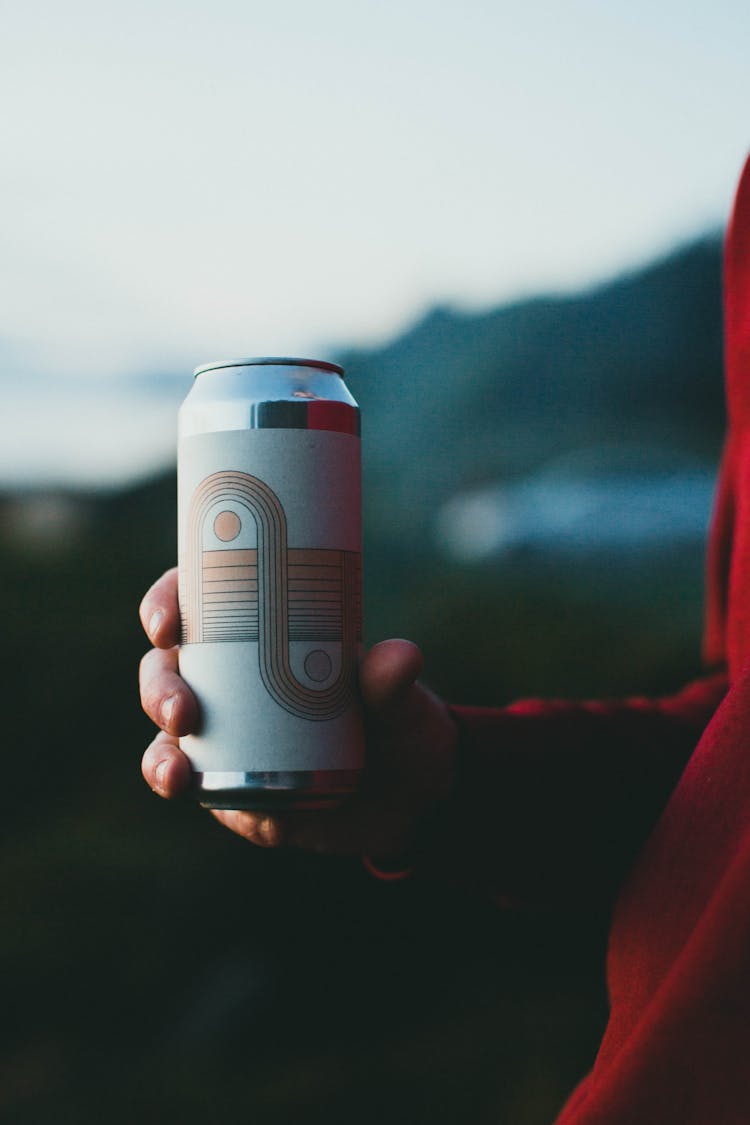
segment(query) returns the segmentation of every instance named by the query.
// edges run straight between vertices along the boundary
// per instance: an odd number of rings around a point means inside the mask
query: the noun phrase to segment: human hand
[[[260,846],[273,847],[284,843],[307,850],[340,854],[365,854],[384,860],[397,856],[412,844],[423,816],[449,795],[453,783],[457,736],[455,724],[444,703],[416,681],[423,667],[420,649],[406,640],[388,640],[375,645],[363,658],[359,673],[367,740],[367,764],[361,789],[340,807],[330,810],[275,813],[246,811],[211,810],[216,819],[242,837]],[[141,622],[154,647],[143,658],[139,675],[143,709],[161,729],[143,756],[142,775],[155,792],[168,799],[185,791],[190,782],[190,764],[178,745],[178,738],[196,729],[199,711],[194,695],[179,675],[177,664],[180,621],[177,593],[177,568],[167,571],[149,590],[140,605]]]

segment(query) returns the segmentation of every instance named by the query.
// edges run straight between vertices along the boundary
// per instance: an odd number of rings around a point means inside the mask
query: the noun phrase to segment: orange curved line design
[[[261,677],[268,692],[280,706],[298,717],[314,720],[329,720],[343,713],[351,705],[355,684],[357,657],[359,590],[359,555],[348,551],[336,552],[341,558],[341,665],[336,679],[324,688],[312,689],[298,680],[291,666],[289,651],[290,621],[287,528],[285,512],[277,496],[267,484],[248,474],[232,470],[209,475],[197,488],[192,498],[188,515],[184,584],[184,643],[202,643],[206,638],[203,578],[203,531],[206,517],[217,502],[230,501],[243,506],[251,515],[257,530],[257,594],[259,665]],[[230,632],[220,639],[233,640]]]

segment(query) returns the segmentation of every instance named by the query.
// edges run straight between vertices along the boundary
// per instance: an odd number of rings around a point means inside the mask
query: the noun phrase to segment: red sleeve
[[[459,776],[451,804],[441,809],[424,839],[431,842],[422,856],[425,866],[465,885],[492,892],[502,900],[533,903],[608,899],[614,894],[663,809],[705,727],[726,692],[728,683],[723,672],[694,682],[672,697],[655,700],[636,698],[619,702],[522,701],[501,709],[450,708],[459,726]]]

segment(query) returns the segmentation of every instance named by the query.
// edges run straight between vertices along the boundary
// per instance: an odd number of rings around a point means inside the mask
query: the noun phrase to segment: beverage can
[[[337,365],[311,359],[253,358],[208,363],[196,369],[194,383],[180,410],[178,454],[178,562],[182,636],[179,654],[180,673],[198,698],[200,719],[197,731],[179,741],[190,761],[199,802],[208,807],[273,809],[324,807],[337,804],[356,789],[364,762],[364,741],[356,673],[362,644],[360,413]]]

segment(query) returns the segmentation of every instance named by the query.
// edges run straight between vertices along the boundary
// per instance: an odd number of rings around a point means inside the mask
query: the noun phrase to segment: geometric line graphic
[[[361,557],[356,551],[288,548],[286,514],[277,496],[267,484],[249,474],[228,470],[210,475],[194,491],[189,510],[181,599],[183,607],[183,644],[245,640],[258,641],[259,672],[267,691],[282,708],[299,717],[312,720],[329,720],[344,712],[352,702],[356,678],[357,643],[361,635]],[[341,650],[340,666],[333,682],[315,688],[301,682],[291,667],[290,643],[309,642],[314,646],[306,653],[304,667],[317,669],[315,677],[332,664],[320,644],[331,643]],[[244,521],[245,512],[256,528],[257,548],[231,547]],[[224,545],[219,549],[205,549],[204,536],[207,525]],[[217,505],[232,506],[216,515]]]

